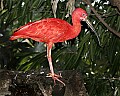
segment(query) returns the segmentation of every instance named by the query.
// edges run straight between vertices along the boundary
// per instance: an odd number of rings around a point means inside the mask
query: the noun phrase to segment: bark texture
[[[46,72],[49,72],[46,70],[38,71],[22,72],[18,71],[0,70],[0,96],[88,96],[87,91],[86,93],[86,88],[85,88],[83,80],[81,75],[80,72],[71,70],[70,72],[70,70],[62,72],[58,72],[58,74],[61,73],[63,78],[60,79],[67,85],[65,86],[59,82],[56,81],[56,85],[54,85],[52,78],[50,78],[46,77]]]

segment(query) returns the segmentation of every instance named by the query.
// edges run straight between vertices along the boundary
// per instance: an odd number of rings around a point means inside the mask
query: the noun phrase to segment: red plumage
[[[70,24],[63,20],[55,18],[47,18],[49,19],[45,19],[34,22],[29,23],[17,29],[15,33],[14,32],[13,36],[11,36],[10,40],[13,40],[19,38],[30,38],[34,40],[39,42],[43,42],[47,43],[51,42],[55,43],[60,42],[64,42],[66,40],[71,39],[75,37],[73,34],[73,26],[70,25]]]
[[[73,25],[71,25],[67,22],[63,20],[55,18],[50,18],[37,21],[33,22],[31,22],[17,29],[14,34],[10,37],[10,40],[14,40],[20,38],[30,38],[36,41],[41,42],[45,42],[47,45],[47,56],[49,63],[51,73],[50,76],[55,80],[53,81],[57,80],[65,85],[62,81],[58,79],[60,76],[61,78],[61,76],[54,74],[53,66],[52,66],[51,49],[53,44],[59,42],[64,42],[66,40],[72,39],[76,37],[80,33],[81,29],[81,26],[80,21],[83,20],[84,22],[87,17],[87,15],[86,11],[80,8],[77,8],[73,11],[72,16],[72,21]]]

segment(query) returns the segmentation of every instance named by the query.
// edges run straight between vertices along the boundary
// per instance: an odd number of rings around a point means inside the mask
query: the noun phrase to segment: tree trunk
[[[62,74],[62,78],[60,79],[67,85],[65,86],[59,82],[56,81],[56,86],[51,78],[46,77],[48,70],[36,71],[24,72],[18,71],[0,70],[0,96],[6,96],[4,95],[11,96],[88,96],[87,92],[86,91],[86,87],[85,89],[84,83],[81,76],[80,72],[71,70],[72,71],[68,70],[63,72],[58,72],[58,74],[60,73]]]

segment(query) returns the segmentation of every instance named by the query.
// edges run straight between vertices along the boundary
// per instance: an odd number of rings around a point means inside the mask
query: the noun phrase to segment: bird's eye
[[[82,15],[83,17],[87,15],[85,14],[84,12]]]

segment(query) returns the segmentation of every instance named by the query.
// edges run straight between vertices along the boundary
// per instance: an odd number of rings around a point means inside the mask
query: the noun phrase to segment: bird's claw
[[[52,77],[62,78],[61,72],[59,75],[50,73],[49,74],[48,73],[46,77],[51,77],[54,78]]]
[[[62,78],[61,73],[60,74],[60,75],[49,73],[49,75],[48,73],[46,77],[52,77],[52,78],[54,81],[54,85],[56,85],[56,84],[55,80],[59,81],[61,83],[65,86],[65,83],[58,78]]]

